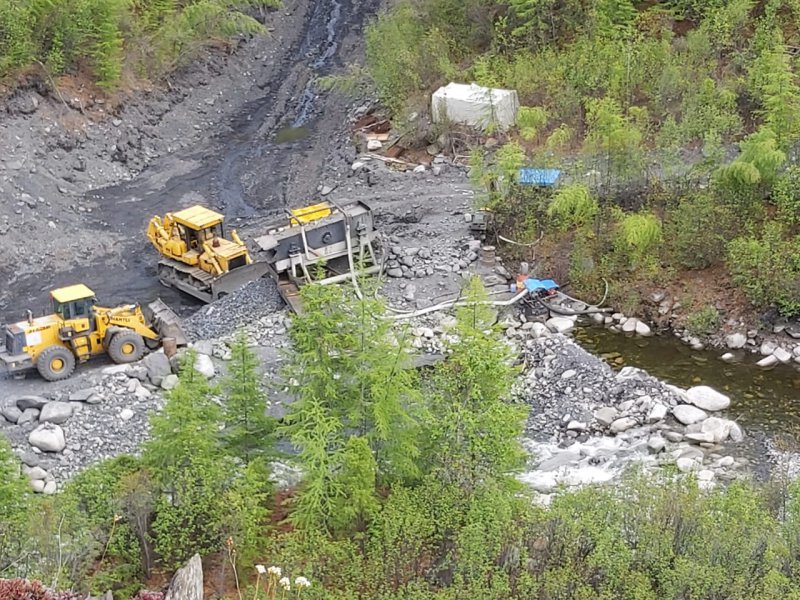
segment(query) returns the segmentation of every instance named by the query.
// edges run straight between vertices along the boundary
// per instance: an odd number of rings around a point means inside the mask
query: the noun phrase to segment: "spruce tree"
[[[203,554],[217,550],[221,547],[222,523],[227,511],[224,492],[230,479],[235,475],[235,470],[224,452],[219,433],[219,425],[223,415],[211,396],[215,391],[203,376],[194,369],[194,353],[188,352],[182,364],[179,384],[169,392],[166,404],[162,412],[151,417],[151,439],[145,444],[143,456],[146,465],[150,468],[159,491],[153,528],[156,551],[169,566],[177,566],[196,552]]]
[[[232,359],[228,364],[228,374],[223,383],[224,401],[223,415],[225,424],[223,439],[225,447],[232,456],[242,459],[248,464],[257,457],[264,457],[273,453],[275,420],[266,414],[267,399],[261,388],[261,379],[258,369],[259,363],[258,358],[248,346],[246,333],[239,331],[231,348]]]
[[[452,344],[449,358],[437,366],[431,381],[431,412],[427,424],[425,462],[430,474],[444,484],[453,484],[467,495],[488,482],[511,483],[510,475],[524,465],[525,455],[520,443],[527,412],[524,408],[506,402],[514,379],[510,350],[492,333],[492,309],[479,303],[487,298],[480,279],[472,278],[467,295],[470,304],[457,310],[457,342]]]
[[[284,431],[297,449],[305,477],[292,519],[299,525],[307,527],[320,526],[328,529],[363,524],[375,506],[376,487],[412,478],[417,475],[419,398],[413,369],[409,369],[409,356],[402,335],[399,342],[390,336],[391,324],[384,318],[384,308],[380,302],[368,299],[353,300],[346,286],[309,286],[302,291],[305,312],[294,319],[290,331],[292,349],[284,376],[296,396],[287,415]]]

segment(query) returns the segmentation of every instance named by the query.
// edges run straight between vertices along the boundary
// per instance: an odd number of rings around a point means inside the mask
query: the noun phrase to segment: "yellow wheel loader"
[[[245,245],[233,229],[230,233],[230,239],[224,238],[223,215],[201,206],[197,205],[180,211],[166,214],[163,218],[155,216],[150,220],[146,235],[161,256],[158,266],[158,277],[162,284],[179,289],[205,302],[211,302],[266,274],[268,267],[265,263],[253,261]]]
[[[5,349],[0,349],[0,373],[17,374],[35,368],[46,381],[56,381],[68,378],[77,365],[101,354],[108,354],[112,361],[119,364],[135,362],[143,356],[146,346],[156,347],[164,334],[174,338],[179,346],[187,342],[174,313],[159,301],[150,306],[154,313],[149,323],[139,305],[125,305],[114,308],[104,308],[96,305],[95,294],[86,285],[80,284],[54,290],[50,293],[54,313],[35,318],[29,310],[27,320],[8,325],[5,330]]]

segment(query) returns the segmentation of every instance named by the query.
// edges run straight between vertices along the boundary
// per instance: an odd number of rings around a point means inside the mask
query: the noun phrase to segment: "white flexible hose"
[[[398,320],[417,317],[426,314],[447,308],[478,305],[483,305],[503,307],[512,305],[519,301],[529,294],[529,290],[526,288],[510,299],[503,301],[481,301],[477,302],[463,301],[450,301],[422,309],[413,312],[386,316],[385,319]]]

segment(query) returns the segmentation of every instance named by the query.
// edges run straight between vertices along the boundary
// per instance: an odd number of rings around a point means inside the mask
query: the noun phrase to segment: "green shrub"
[[[657,252],[662,239],[662,225],[656,216],[650,213],[635,213],[624,216],[619,224],[614,241],[614,245],[617,256],[630,268],[647,267],[653,266],[657,258]]]
[[[667,240],[673,262],[683,267],[691,269],[704,269],[724,259],[726,244],[733,228],[733,222],[729,210],[717,203],[712,195],[701,193],[686,196],[669,212],[665,227]]]
[[[792,166],[778,177],[772,190],[772,202],[776,205],[778,212],[778,217],[782,222],[788,226],[793,226],[800,223],[800,168]]]
[[[761,236],[743,236],[732,240],[728,246],[728,258],[727,263],[735,284],[741,288],[750,302],[757,306],[776,305],[782,314],[789,316],[800,314],[800,241],[795,237],[786,238],[784,228],[779,222],[767,222]]]
[[[686,323],[686,328],[689,333],[694,336],[706,336],[711,334],[719,328],[720,320],[720,315],[716,307],[708,305],[704,307],[688,316]]]
[[[598,202],[591,193],[588,187],[582,184],[571,184],[560,187],[556,192],[547,211],[548,215],[563,229],[574,227],[581,227],[591,224],[597,215],[599,208]]]

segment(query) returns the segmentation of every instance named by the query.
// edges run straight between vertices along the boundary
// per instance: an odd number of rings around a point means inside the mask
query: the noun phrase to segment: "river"
[[[625,366],[638,367],[669,383],[685,389],[697,385],[707,385],[725,393],[731,398],[730,416],[750,431],[772,435],[800,433],[800,369],[796,364],[779,365],[767,371],[755,365],[760,355],[742,351],[732,351],[735,357],[733,362],[727,363],[719,358],[728,350],[716,349],[694,350],[672,335],[637,337],[616,333],[601,327],[579,327],[575,332],[575,338],[583,347],[599,356],[617,370]]]

